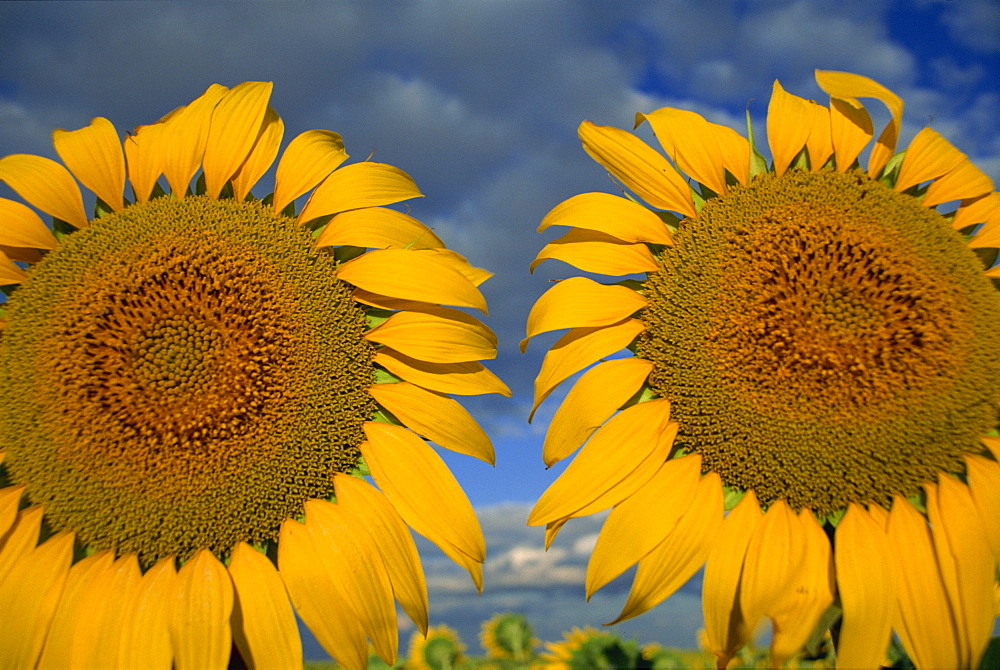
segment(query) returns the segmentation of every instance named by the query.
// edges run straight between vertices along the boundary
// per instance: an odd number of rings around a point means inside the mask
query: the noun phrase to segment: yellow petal
[[[209,133],[213,110],[228,91],[226,87],[213,83],[201,96],[183,108],[177,110],[166,120],[158,141],[164,153],[161,166],[175,198],[183,198],[189,186],[191,179],[202,163]]]
[[[47,158],[24,154],[14,154],[0,158],[0,180],[5,182],[32,206],[79,229],[87,226],[88,222],[79,188],[70,173],[60,164]]]
[[[411,358],[393,350],[383,347],[376,352],[373,362],[381,366],[397,377],[436,392],[461,395],[475,395],[489,393],[495,393],[510,397],[512,392],[499,378],[478,362],[446,363],[431,363]]]
[[[315,218],[354,209],[387,205],[423,195],[410,176],[394,166],[373,162],[361,162],[342,167],[330,174],[313,192],[297,219],[301,223],[306,223]]]
[[[316,499],[305,502],[306,528],[311,536],[320,562],[324,563],[331,578],[344,596],[348,608],[355,613],[379,656],[390,666],[395,663],[398,640],[395,609],[392,597],[392,585],[376,544],[371,542],[363,535],[364,519],[344,513],[336,504]]]
[[[233,589],[232,582],[225,568],[208,549],[199,549],[178,571],[176,581],[176,593],[171,614],[171,638],[175,653],[175,666],[177,670],[217,668],[225,668],[230,657],[232,642],[230,623],[233,605]]]
[[[173,663],[173,652],[170,639],[170,605],[176,593],[174,559],[170,557],[159,561],[145,573],[134,590],[123,617],[121,643],[118,657],[122,667],[139,668],[151,670],[171,670]]]
[[[425,438],[455,452],[472,456],[493,465],[495,461],[495,454],[490,439],[469,413],[456,401],[448,396],[430,391],[410,383],[374,384],[368,391],[376,401],[400,420],[409,428]]]
[[[564,380],[602,358],[618,351],[629,345],[646,328],[640,320],[628,318],[618,323],[603,327],[573,328],[560,338],[546,355],[534,384],[534,402],[529,421],[542,401]]]
[[[415,253],[441,261],[451,266],[469,280],[474,286],[478,286],[494,275],[491,272],[471,265],[465,257],[454,251],[445,248],[435,247],[427,248],[415,248]]]
[[[993,455],[996,460],[1000,461],[1000,437],[988,436],[982,436],[981,441]]]
[[[940,668],[959,668],[960,644],[950,604],[944,587],[929,528],[925,519],[906,499],[896,495],[889,515],[887,531],[890,557],[896,577],[896,589],[900,621],[894,626],[907,651],[917,667]]]
[[[576,513],[588,507],[596,500],[606,498],[605,494],[636,474],[646,482],[654,475],[670,450],[670,445],[664,445],[664,435],[669,433],[669,403],[665,398],[637,404],[624,410],[610,419],[601,429],[596,432],[559,477],[541,496],[530,513],[527,522],[529,526],[543,525],[568,516],[583,516]],[[651,454],[662,454],[660,463],[648,463]],[[624,499],[625,495],[607,504],[605,508],[610,507]]]
[[[643,487],[614,507],[605,521],[587,566],[585,591],[588,601],[592,594],[623,573],[630,567],[644,558],[667,538],[693,503],[693,497],[700,478],[701,458],[698,454],[667,460]],[[722,516],[721,509],[718,516],[721,524]],[[633,593],[638,588],[634,582]]]
[[[334,482],[338,505],[346,512],[365,522],[357,526],[379,550],[391,580],[394,596],[422,633],[426,634],[428,623],[428,603],[426,583],[416,546],[402,517],[383,494],[365,482],[348,474],[334,474]]]
[[[530,273],[544,260],[555,259],[560,260],[584,271],[615,276],[657,271],[658,267],[657,262],[645,244],[640,243],[630,244],[603,233],[582,229],[573,229],[565,235],[547,244],[538,254],[529,267]]]
[[[904,155],[894,189],[900,191],[929,180],[935,179],[956,168],[968,158],[938,133],[929,127],[925,127],[913,138]]]
[[[477,288],[460,272],[444,261],[409,249],[387,249],[368,252],[340,266],[337,271],[337,278],[365,290],[391,297],[479,309],[483,314],[487,313],[486,301]]]
[[[727,169],[743,184],[747,184],[749,165],[749,146],[748,141],[728,127],[708,122],[699,114],[686,110],[671,108],[663,108],[648,114],[636,114],[636,127],[644,120],[648,121],[668,157],[672,158],[679,169],[716,193],[722,194],[726,193],[725,173]]]
[[[123,196],[125,180],[125,161],[121,143],[117,132],[112,123],[105,118],[95,117],[88,126],[74,131],[56,129],[52,134],[54,147],[61,160],[77,179],[81,183],[92,191],[114,211],[119,211],[124,207]]]
[[[16,201],[0,198],[0,220],[4,221],[0,232],[0,245],[38,249],[55,249],[58,242],[52,233],[39,216],[30,208]]]
[[[233,549],[228,569],[235,593],[232,623],[233,638],[243,660],[252,668],[274,668],[301,669],[303,664],[302,646],[293,610],[283,582],[270,559],[244,542],[239,542]]]
[[[384,249],[393,247],[419,249],[444,247],[444,244],[432,230],[419,221],[401,212],[383,207],[367,207],[339,213],[333,217],[321,231],[316,241],[316,247],[347,245],[368,248]]]
[[[993,181],[981,170],[969,160],[965,160],[956,167],[933,181],[928,187],[921,202],[925,207],[932,207],[945,202],[975,198],[993,192],[994,186]]]
[[[19,511],[11,528],[2,538],[2,545],[0,545],[0,582],[2,582],[17,562],[34,549],[38,541],[43,511],[41,506],[36,505]]]
[[[996,221],[996,227],[1000,227],[1000,193],[995,192],[962,201],[960,206],[956,211],[952,223],[952,227],[957,230],[973,225],[992,221]],[[986,227],[978,231],[978,234],[984,233]]]
[[[637,392],[648,377],[653,365],[650,361],[634,357],[605,362],[586,371],[570,390],[550,421],[543,447],[543,462],[548,467],[569,455],[617,410]]]
[[[815,117],[808,101],[785,91],[776,79],[772,87],[772,92],[767,115],[767,136],[773,159],[775,173],[779,176],[783,175],[794,159],[803,149],[812,130]]]
[[[485,559],[485,542],[477,519],[468,499],[441,458],[415,434],[404,428],[383,423],[369,422],[364,425],[368,441],[361,444],[360,449],[376,483],[410,527],[439,546],[446,555],[459,562],[457,555],[462,554],[480,564]]]
[[[822,168],[834,152],[834,148],[831,133],[831,118],[829,109],[808,99],[808,106],[811,116],[811,129],[806,144],[810,162],[810,169],[815,172]]]
[[[780,666],[801,650],[813,633],[822,615],[834,602],[835,582],[830,542],[825,532],[809,509],[804,508],[798,513],[799,529],[804,541],[804,554],[802,564],[789,575],[788,586],[777,600],[769,605],[765,613],[773,621],[773,633],[770,651],[772,664]]]
[[[302,133],[292,140],[286,148],[279,162],[276,173],[273,203],[275,212],[280,212],[296,198],[314,187],[348,158],[340,134],[326,130],[310,130]]]
[[[70,568],[61,598],[51,623],[42,653],[37,668],[59,670],[80,665],[74,656],[74,646],[84,650],[93,646],[94,635],[90,635],[96,613],[92,595],[95,585],[104,586],[104,576],[111,568],[114,562],[113,551],[103,550],[80,560]]]
[[[41,652],[44,641],[67,579],[72,558],[74,537],[71,531],[61,531],[23,557],[0,584],[0,601],[5,609],[4,624],[0,629],[0,666],[7,668],[29,668],[34,666]]]
[[[235,199],[239,201],[243,201],[257,182],[271,166],[278,153],[284,130],[283,122],[276,112],[268,106],[255,142],[247,158],[232,177],[232,183]]]
[[[15,522],[18,512],[19,503],[25,487],[23,484],[16,486],[11,486],[0,489],[0,541]]]
[[[141,574],[135,554],[128,554],[118,559],[104,574],[105,581],[96,591],[92,584],[89,596],[91,604],[88,614],[92,619],[88,626],[89,637],[88,642],[84,644],[78,639],[74,647],[74,664],[83,667],[99,667],[106,663],[115,668],[120,665],[118,655],[122,645],[123,627],[126,623],[127,608],[137,592],[141,579]]]
[[[896,604],[893,575],[884,530],[858,504],[850,503],[844,516],[837,526],[834,545],[837,583],[843,614],[837,651],[838,667],[876,668],[882,662],[889,643]]]
[[[640,197],[655,208],[679,212],[685,216],[696,216],[690,188],[684,179],[663,156],[651,148],[633,134],[613,127],[596,125],[588,121],[580,123],[578,131],[585,151]]]
[[[981,523],[981,529],[984,534],[993,554],[996,565],[1000,568],[1000,525],[996,521],[1000,516],[1000,465],[984,457],[976,455],[965,455],[969,488]]]
[[[327,570],[320,564],[312,537],[303,524],[289,519],[284,521],[279,531],[278,550],[278,564],[279,570],[298,615],[328,653],[341,665],[350,670],[362,670],[366,668],[368,655],[365,632],[357,618],[348,608]]]
[[[553,208],[544,218],[538,228],[538,233],[555,224],[605,233],[625,242],[635,243],[672,244],[672,238],[662,219],[650,210],[628,199],[606,193],[583,193],[572,197]]]
[[[721,480],[716,473],[711,472],[698,481],[689,505],[673,529],[658,546],[640,561],[626,604],[614,623],[638,616],[666,599],[687,582],[704,563],[723,522],[724,502]]]
[[[940,473],[938,486],[927,489],[927,509],[938,560],[955,617],[961,642],[961,662],[963,666],[977,667],[989,641],[994,619],[994,600],[990,588],[995,582],[995,564],[983,525],[968,487],[949,475]]]
[[[831,138],[835,154],[836,169],[841,172],[846,172],[854,163],[861,151],[866,146],[873,136],[873,131],[871,119],[864,107],[857,100],[847,99],[831,98],[830,110]]]
[[[647,302],[643,296],[626,286],[603,285],[584,277],[572,277],[558,283],[541,296],[532,308],[527,319],[526,337],[519,345],[523,354],[529,340],[540,333],[567,328],[603,326],[609,326],[625,319],[646,306]]]
[[[273,86],[272,82],[244,82],[230,89],[213,109],[203,159],[203,169],[207,195],[217,198],[225,184],[233,176],[249,155],[265,121],[270,96]]]
[[[161,140],[165,123],[156,123],[138,127],[134,134],[129,134],[124,141],[124,153],[126,158],[128,176],[137,203],[143,203],[148,200],[158,179],[163,172],[166,150]]]
[[[27,279],[27,274],[22,270],[0,249],[0,285],[11,285],[20,283]]]
[[[900,97],[882,85],[864,76],[845,72],[815,70],[815,77],[820,88],[834,98],[849,99],[861,97],[871,97],[880,100],[890,111],[891,119],[873,148],[869,159],[868,172],[872,177],[877,176],[894,152],[900,127],[904,104]]]
[[[457,310],[439,308],[434,313],[429,310],[397,312],[384,322],[364,335],[365,339],[388,346],[410,357],[429,362],[442,363],[455,363],[496,358],[497,340],[492,331],[473,317]]]

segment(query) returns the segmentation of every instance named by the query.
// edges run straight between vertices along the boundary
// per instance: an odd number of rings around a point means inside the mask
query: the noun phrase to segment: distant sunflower
[[[450,627],[444,624],[431,627],[423,634],[415,632],[411,638],[409,650],[404,666],[405,670],[452,670],[462,666],[465,661],[464,653],[465,647],[456,631]]]
[[[992,280],[1000,279],[1000,199],[988,177],[934,130],[923,128],[905,151],[894,154],[903,106],[902,99],[870,79],[849,73],[817,71],[817,83],[831,96],[829,108],[789,94],[775,81],[766,122],[773,163],[769,169],[751,141],[692,112],[667,107],[636,119],[649,122],[671,163],[629,132],[585,122],[578,129],[586,151],[655,211],[629,198],[596,192],[576,196],[555,207],[539,226],[568,225],[572,230],[543,248],[533,265],[554,257],[591,273],[646,276],[605,285],[580,276],[561,281],[540,298],[528,317],[527,336],[570,327],[546,356],[535,384],[535,408],[562,380],[626,347],[634,355],[605,361],[582,374],[553,417],[544,445],[544,462],[550,466],[586,443],[575,459],[537,502],[528,524],[547,526],[547,543],[567,520],[612,507],[590,560],[586,580],[587,597],[638,562],[637,573],[619,621],[638,615],[665,599],[706,563],[702,600],[710,647],[723,667],[766,617],[773,623],[772,663],[779,665],[799,651],[814,632],[834,625],[841,667],[877,667],[895,630],[919,667],[975,667],[990,637],[1000,544],[1000,441],[996,431],[1000,388],[1000,297]],[[892,118],[873,147],[865,170],[856,158],[873,136],[871,119],[856,97],[876,97],[888,106]]]
[[[492,444],[470,415],[446,394],[510,393],[479,361],[495,356],[496,337],[481,322],[444,304],[487,310],[477,285],[490,275],[449,250],[427,226],[385,205],[422,195],[408,175],[389,165],[366,161],[339,167],[348,156],[337,133],[312,129],[291,140],[277,166],[274,193],[259,201],[249,191],[277,157],[284,124],[269,105],[271,83],[247,82],[231,89],[214,84],[198,99],[124,139],[104,117],[77,131],[54,131],[54,147],[65,165],[34,155],[0,158],[0,178],[33,207],[54,217],[54,231],[23,203],[0,198],[0,281],[9,295],[0,336],[0,609],[9,614],[0,633],[0,666],[225,668],[233,647],[253,667],[302,667],[302,654],[293,607],[329,653],[346,667],[365,667],[368,637],[383,660],[394,662],[398,647],[394,597],[422,631],[427,630],[427,586],[408,526],[436,543],[481,585],[484,540],[472,507],[442,460],[421,438],[492,463]],[[89,220],[75,178],[96,194],[96,215]],[[312,191],[298,217],[292,201]],[[122,197],[128,178],[135,202]]]
[[[533,649],[541,642],[534,636],[532,627],[523,614],[508,612],[503,612],[495,615],[482,623],[479,637],[481,645],[490,659],[506,659],[518,662],[526,662],[533,654]]]

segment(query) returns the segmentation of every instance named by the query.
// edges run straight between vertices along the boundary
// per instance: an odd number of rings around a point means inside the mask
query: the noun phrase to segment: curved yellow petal
[[[965,160],[956,167],[930,183],[921,202],[925,207],[933,207],[939,204],[955,200],[963,200],[976,198],[994,191],[993,181],[981,170],[969,160]]]
[[[24,484],[15,486],[10,486],[0,489],[0,541],[14,523],[17,517],[20,500],[25,488]]]
[[[603,327],[574,328],[562,336],[546,354],[534,384],[534,401],[529,421],[541,403],[563,381],[577,372],[604,357],[619,351],[629,345],[645,328],[644,324],[638,319],[627,318],[618,323]]]
[[[264,123],[273,86],[272,82],[244,82],[230,89],[218,102],[213,109],[202,162],[207,195],[216,199],[225,185],[249,156]]]
[[[113,668],[120,665],[118,657],[123,637],[123,628],[126,624],[125,615],[142,579],[136,556],[132,553],[119,558],[104,574],[105,581],[96,588],[92,585],[88,600],[92,601],[87,616],[91,618],[86,627],[89,641],[82,644],[79,636],[74,647],[74,664],[80,667],[98,667],[103,664],[110,664]]]
[[[478,286],[494,275],[490,271],[472,266],[465,257],[455,251],[441,247],[414,248],[415,253],[438,260],[452,267],[469,280],[474,286]]]
[[[811,100],[807,100],[807,108],[811,116],[811,129],[806,142],[806,146],[810,161],[810,169],[815,172],[822,168],[834,153],[834,148],[831,133],[831,118],[829,109]]]
[[[256,139],[250,152],[246,159],[238,168],[232,178],[232,184],[235,200],[243,201],[257,182],[272,165],[277,155],[284,132],[284,123],[274,110],[268,106]]]
[[[175,666],[177,670],[217,668],[225,668],[230,657],[232,642],[230,622],[233,605],[233,584],[225,567],[208,549],[200,549],[177,571],[175,600],[171,609],[171,638],[175,654]]]
[[[165,121],[158,140],[163,152],[161,167],[175,198],[181,199],[185,196],[191,180],[201,164],[203,159],[209,134],[213,110],[229,89],[217,84],[212,84],[203,94],[186,106],[174,112]]]
[[[727,191],[724,172],[728,169],[741,183],[747,184],[750,152],[747,140],[728,127],[708,122],[700,115],[691,111],[673,108],[663,108],[648,114],[636,114],[636,128],[644,120],[648,121],[668,157],[672,158],[680,170],[716,193],[723,194]]]
[[[891,118],[872,150],[868,165],[868,173],[875,178],[895,151],[904,105],[903,100],[889,89],[869,78],[854,73],[816,70],[815,77],[819,87],[833,98],[850,99],[861,97],[869,97],[878,99],[890,110]]]
[[[646,202],[656,208],[678,212],[686,216],[696,216],[690,186],[665,158],[633,134],[613,127],[596,125],[588,121],[583,121],[578,128],[578,134],[587,153]]]
[[[701,457],[696,454],[666,461],[643,487],[614,507],[604,523],[588,563],[585,584],[585,593],[588,600],[595,592],[620,575],[664,542],[693,503],[695,491],[700,479]],[[717,519],[722,523],[722,510]],[[633,591],[637,588],[634,582]]]
[[[666,599],[687,582],[704,563],[710,551],[724,518],[724,499],[721,481],[717,473],[711,472],[697,481],[689,506],[662,542],[640,561],[627,601],[618,617],[611,623],[616,623],[642,614]]]
[[[373,162],[361,162],[345,166],[331,173],[316,187],[297,218],[300,223],[306,223],[315,218],[354,209],[387,205],[423,195],[410,176],[400,169],[390,165]]]
[[[340,134],[327,130],[310,130],[302,133],[293,139],[286,148],[279,162],[276,173],[273,202],[274,212],[280,212],[296,198],[305,193],[314,187],[348,158]]]
[[[325,650],[341,665],[350,670],[362,670],[367,668],[368,649],[365,632],[356,616],[348,608],[326,568],[319,561],[312,537],[304,525],[289,519],[283,522],[279,532],[278,547],[278,569],[297,613]]]
[[[647,305],[647,299],[629,287],[614,285],[603,285],[584,277],[571,277],[556,284],[538,299],[528,315],[525,339],[520,342],[520,349],[523,354],[529,340],[540,333],[566,328],[610,326],[623,320]]]
[[[475,361],[456,363],[431,363],[414,359],[388,348],[382,348],[376,351],[373,361],[401,379],[411,382],[426,389],[442,393],[462,395],[472,395],[495,393],[510,397],[511,392],[507,385],[483,365]]]
[[[543,247],[529,267],[531,273],[540,263],[550,259],[560,260],[584,271],[614,276],[619,276],[637,273],[654,272],[658,269],[658,264],[646,245],[641,243],[627,243],[604,233],[582,229],[572,229],[566,234]]]
[[[896,495],[889,515],[887,529],[889,553],[895,575],[899,620],[894,627],[910,656],[918,667],[941,668],[960,667],[960,641],[926,520],[906,499]]]
[[[555,225],[567,226],[601,232],[626,242],[635,243],[647,243],[667,245],[672,244],[672,238],[662,219],[650,210],[626,198],[606,193],[593,192],[576,195],[564,201],[551,210],[543,219],[538,228],[538,232],[542,232],[549,227]]]
[[[44,670],[60,670],[80,664],[74,654],[74,647],[84,648],[92,645],[92,635],[83,634],[93,621],[96,608],[92,602],[94,589],[104,586],[105,575],[111,568],[114,562],[113,551],[103,550],[81,560],[70,567],[64,589],[50,625],[37,667]]]
[[[426,443],[408,429],[383,423],[367,422],[364,428],[368,440],[359,446],[376,483],[410,527],[439,546],[446,555],[459,562],[457,555],[462,554],[480,564],[485,558],[485,542],[477,519],[468,499],[443,461]]]
[[[825,532],[809,509],[803,508],[797,516],[804,543],[804,555],[801,565],[790,574],[787,588],[775,602],[770,603],[765,613],[773,621],[773,633],[770,651],[772,664],[780,666],[801,650],[813,633],[823,614],[834,602],[835,578],[830,542]]]
[[[929,127],[925,127],[917,133],[907,148],[903,157],[894,189],[898,191],[902,191],[920,183],[937,178],[956,168],[968,158],[946,139]]]
[[[474,457],[493,465],[495,461],[494,449],[488,436],[468,412],[454,399],[407,382],[376,384],[369,388],[370,395],[383,407],[389,411],[413,431],[447,449]]]
[[[242,541],[233,548],[228,569],[235,593],[232,621],[233,639],[244,661],[252,668],[272,668],[301,669],[303,664],[302,646],[293,610],[283,581],[269,558]]]
[[[994,222],[994,226],[1000,228],[1000,193],[994,192],[967,199],[962,201],[959,208],[955,212],[952,221],[952,228],[959,230],[974,225],[989,222]],[[977,231],[977,235],[985,232],[987,227],[985,225],[981,230]]]
[[[138,127],[134,133],[127,136],[123,144],[128,176],[136,203],[145,203],[152,193],[158,179],[163,172],[166,150],[161,140],[165,123],[162,122]]]
[[[845,514],[837,526],[834,545],[837,584],[843,613],[837,651],[838,667],[878,668],[888,648],[896,606],[893,574],[884,530],[857,503],[850,503]]]
[[[624,481],[634,479],[633,473],[645,483],[654,475],[672,446],[662,444],[673,441],[663,439],[665,435],[676,432],[668,428],[670,403],[664,398],[637,404],[624,410],[610,419],[596,432],[564,471],[541,496],[530,513],[527,522],[529,526],[543,525],[565,517],[584,515],[579,511],[586,508],[596,500],[605,500],[607,492],[617,488]],[[627,494],[606,504],[605,508],[613,506],[625,498]],[[661,455],[660,462],[649,463],[651,454]]]
[[[0,584],[0,597],[4,610],[4,624],[0,628],[0,668],[31,668],[35,666],[66,583],[73,555],[74,534],[69,531],[61,531],[23,557]]]
[[[633,357],[605,362],[592,368],[583,374],[570,390],[550,421],[543,445],[543,462],[548,467],[568,456],[574,451],[617,410],[639,390],[652,370],[653,364],[647,360]]]
[[[984,457],[976,455],[966,455],[967,476],[969,488],[981,523],[981,531],[985,536],[993,554],[996,565],[1000,568],[1000,524],[995,520],[1000,519],[1000,465]]]
[[[55,237],[39,216],[30,208],[17,201],[0,198],[0,221],[4,222],[0,230],[0,245],[15,247],[23,247],[35,249],[55,249],[58,243]]]
[[[365,207],[339,213],[333,217],[321,231],[316,240],[316,247],[347,245],[368,248],[384,249],[393,247],[409,249],[439,248],[445,246],[438,236],[428,227],[413,217],[398,211],[382,207]]]
[[[0,249],[0,285],[7,285],[18,284],[27,279],[27,274],[22,270]]]
[[[440,308],[437,312],[423,311],[403,311],[395,313],[388,319],[365,334],[364,339],[385,345],[415,359],[437,363],[455,363],[496,358],[497,339],[490,329],[473,317],[459,311]]]
[[[79,188],[67,169],[53,160],[39,156],[24,154],[14,154],[0,158],[0,180],[5,182],[32,206],[79,229],[87,226],[88,222]]]
[[[794,159],[806,146],[808,138],[812,131],[815,117],[808,101],[798,96],[786,92],[776,79],[772,87],[772,92],[767,114],[767,136],[773,160],[775,173],[779,176],[783,175]]]
[[[4,580],[15,564],[24,556],[31,552],[37,545],[43,512],[43,508],[38,505],[19,510],[11,529],[2,538],[2,545],[0,545],[0,583]]]
[[[144,574],[135,589],[123,616],[121,641],[118,657],[122,667],[141,668],[151,670],[170,670],[173,665],[173,651],[170,638],[170,606],[176,592],[174,558],[168,557],[159,561]]]
[[[367,483],[350,475],[337,473],[333,476],[338,506],[361,521],[357,526],[379,550],[391,580],[394,597],[422,633],[426,634],[428,623],[428,600],[426,583],[419,556],[409,530],[399,513],[382,493]]]
[[[364,520],[343,512],[336,504],[314,499],[305,503],[305,525],[312,538],[318,559],[325,564],[330,576],[344,597],[349,610],[355,613],[379,656],[390,666],[395,663],[398,641],[392,586],[386,569],[376,545],[363,536]]]
[[[336,274],[339,279],[362,289],[391,297],[464,307],[473,307],[487,314],[486,300],[473,283],[451,265],[439,259],[408,249],[386,249],[368,252],[340,266]]]
[[[846,172],[854,163],[860,153],[873,137],[873,129],[871,120],[865,108],[857,100],[847,99],[831,98],[830,107],[831,138],[834,149],[836,169],[841,172]]]
[[[120,211],[124,207],[123,196],[126,174],[124,153],[118,134],[112,123],[103,117],[95,117],[88,126],[72,131],[57,129],[53,131],[52,138],[55,149],[61,160],[77,179],[81,183],[93,192],[114,211]]]
[[[989,642],[994,616],[994,599],[990,588],[996,580],[995,561],[969,488],[950,475],[941,473],[936,491],[931,487],[927,492],[927,509],[938,560],[955,616],[962,647],[961,664],[976,668]],[[953,573],[953,579],[947,577]]]

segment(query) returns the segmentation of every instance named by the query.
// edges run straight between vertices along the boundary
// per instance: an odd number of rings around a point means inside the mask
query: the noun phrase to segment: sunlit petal
[[[164,123],[156,123],[139,127],[125,138],[123,146],[126,159],[128,176],[136,202],[141,203],[146,202],[152,193],[158,178],[162,175],[165,158],[165,149],[161,141]]]
[[[53,160],[39,156],[23,154],[13,154],[0,158],[0,180],[5,182],[32,206],[58,219],[65,221],[76,228],[85,228],[88,224],[88,218],[85,214],[81,192],[67,169]]]
[[[235,198],[239,201],[244,200],[252,188],[270,167],[278,153],[284,130],[284,123],[274,110],[268,105],[262,124],[255,142],[248,156],[232,177],[232,185]]]
[[[867,111],[860,103],[852,99],[831,98],[830,110],[831,136],[835,154],[836,168],[839,172],[844,172],[851,168],[861,151],[869,142],[873,135],[872,123]]]
[[[953,170],[966,161],[967,157],[942,136],[931,128],[925,127],[917,133],[906,149],[894,188],[898,191],[902,191],[920,183],[937,178]]]
[[[157,140],[165,153],[161,167],[175,198],[184,198],[192,178],[202,163],[214,108],[228,91],[226,87],[213,83],[201,96],[183,108],[170,115],[165,122],[160,136]]]
[[[61,160],[77,179],[81,183],[92,191],[114,211],[120,211],[124,205],[123,196],[125,180],[125,161],[121,142],[117,132],[112,123],[105,118],[97,117],[92,120],[89,126],[72,131],[58,129],[53,131],[52,138],[55,149]]]
[[[219,101],[212,111],[210,126],[204,150],[203,167],[207,195],[216,199],[225,185],[249,156],[264,123],[273,84],[269,82],[244,82],[232,88]]]
[[[409,175],[394,166],[372,162],[362,162],[345,166],[331,173],[314,191],[298,216],[298,222],[305,223],[315,218],[358,208],[383,206],[423,195]]]
[[[305,193],[314,187],[348,158],[340,134],[326,130],[310,130],[302,133],[293,139],[285,149],[277,167],[273,203],[274,211],[280,212],[296,198]]]
[[[0,245],[38,249],[54,249],[58,245],[55,237],[39,216],[30,208],[16,201],[0,198],[0,220],[4,221],[0,232]]]
[[[967,470],[968,485],[981,523],[980,527],[992,551],[996,565],[1000,568],[1000,524],[996,523],[1000,516],[1000,465],[984,457],[976,455],[967,455],[965,459]]]
[[[225,668],[229,660],[232,643],[230,621],[233,605],[233,585],[226,568],[207,549],[200,549],[177,572],[175,601],[171,613],[171,638],[175,653],[175,666],[178,670],[218,668]]]
[[[551,226],[560,225],[602,232],[629,243],[672,244],[672,238],[662,219],[648,209],[626,198],[605,193],[584,193],[565,200],[550,211],[544,218],[538,228],[539,233]]]
[[[417,220],[402,212],[382,207],[367,207],[338,213],[324,226],[316,240],[316,247],[345,245],[379,249],[392,248],[419,249],[444,247],[444,244],[432,230]]]
[[[442,393],[462,395],[472,395],[494,393],[510,397],[512,393],[506,384],[479,362],[474,361],[457,363],[433,363],[417,360],[388,348],[383,347],[377,351],[374,357],[374,363],[381,366],[399,378],[430,390]]]
[[[802,151],[813,128],[814,115],[809,101],[786,92],[776,79],[772,87],[772,92],[767,115],[767,136],[773,159],[775,173],[779,176],[783,175],[797,155]]]
[[[921,202],[924,206],[933,207],[939,204],[951,201],[976,198],[993,192],[994,186],[993,181],[981,170],[969,160],[965,160],[956,167],[930,183]]]
[[[388,346],[410,357],[429,362],[442,363],[455,363],[496,358],[497,339],[490,329],[474,318],[460,311],[440,308],[436,311],[404,311],[398,312],[364,335],[365,339]]]
[[[614,276],[657,271],[658,264],[646,245],[641,243],[630,244],[606,234],[584,229],[572,229],[570,232],[544,246],[529,267],[530,273],[545,260],[554,259],[562,261],[584,271]]]
[[[161,560],[146,572],[135,589],[123,617],[121,643],[119,650],[119,660],[123,666],[153,670],[170,670],[173,664],[173,651],[170,638],[170,606],[176,593],[174,559],[170,557]]]

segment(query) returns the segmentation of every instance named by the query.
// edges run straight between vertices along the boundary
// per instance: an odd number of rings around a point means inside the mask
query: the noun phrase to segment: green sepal
[[[641,294],[645,283],[639,280],[631,279],[625,279],[617,282],[613,282],[608,285],[617,285],[626,287],[631,289]]]
[[[344,263],[364,254],[367,248],[345,245],[334,248],[334,258],[340,263]]]
[[[197,178],[194,193],[196,195],[202,195],[207,192],[207,187],[204,172],[202,172]],[[190,192],[189,188],[188,195]]]
[[[981,670],[988,670],[1000,668],[1000,637],[992,637],[980,662],[978,668]]]
[[[396,312],[389,310],[371,307],[366,312],[366,319],[370,328],[374,328],[388,320]]]
[[[219,200],[228,199],[234,199],[235,195],[231,181],[227,181],[220,192],[218,198]]]
[[[810,162],[807,150],[804,148],[795,156],[789,167],[791,169],[810,170]]]
[[[348,474],[357,478],[362,479],[372,476],[370,470],[363,456],[359,455],[357,462],[354,468],[351,469]]]
[[[167,196],[166,192],[162,187],[159,182],[155,182],[151,193],[147,201],[162,197]]]
[[[724,507],[725,511],[730,511],[745,497],[746,491],[724,485],[723,487],[724,497]]]
[[[655,399],[658,397],[651,387],[644,383],[643,386],[635,393],[622,405],[621,410],[627,409],[635,405]]]
[[[746,116],[748,132],[748,140],[750,148],[750,161],[749,170],[750,180],[761,174],[767,172],[767,163],[764,157],[758,150],[755,143],[751,118],[749,111],[749,107],[746,108]]]
[[[844,516],[846,512],[846,508],[842,508],[826,515],[822,521],[829,523],[832,527],[836,528]]]
[[[805,644],[803,653],[805,660],[814,661],[826,659],[831,659],[834,652],[832,640],[828,634],[829,629],[842,617],[842,611],[837,605],[830,605],[820,618]]]
[[[382,407],[378,407],[373,413],[370,420],[374,422],[386,423],[387,424],[399,426],[403,426],[404,424],[390,412]]]
[[[106,203],[102,199],[98,197],[95,202],[94,211],[94,219],[99,219],[105,216],[113,213],[113,209]]]
[[[699,193],[699,189],[689,188],[693,200],[696,212],[700,212],[708,198]],[[702,187],[711,194],[712,192],[706,187]]]
[[[374,367],[374,384],[395,383],[402,382],[402,379],[396,376],[380,367]]]
[[[53,217],[53,221],[52,232],[57,239],[61,241],[63,237],[74,233],[77,229],[67,222],[63,220]]]
[[[883,168],[878,180],[885,184],[890,188],[894,188],[898,178],[899,170],[906,152],[906,149],[891,157]]]
[[[659,210],[650,210],[662,220],[671,233],[675,233],[677,230],[682,219],[671,212]]]

